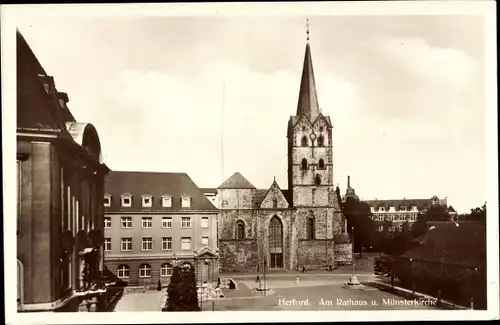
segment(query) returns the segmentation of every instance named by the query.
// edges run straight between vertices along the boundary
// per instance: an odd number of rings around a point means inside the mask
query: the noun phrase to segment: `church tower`
[[[306,241],[309,247],[318,246],[319,252],[331,260],[324,262],[328,263],[333,262],[333,248],[329,249],[333,243],[334,235],[341,233],[342,225],[342,215],[334,186],[334,172],[332,142],[332,124],[329,116],[323,116],[318,101],[312,61],[308,30],[296,115],[289,118],[287,137],[288,141],[288,187],[291,192],[291,204],[296,211],[297,235],[299,241]],[[301,263],[300,259],[307,258],[298,254],[298,264],[310,264],[305,261]],[[299,251],[301,251],[300,246],[307,245],[299,243]]]

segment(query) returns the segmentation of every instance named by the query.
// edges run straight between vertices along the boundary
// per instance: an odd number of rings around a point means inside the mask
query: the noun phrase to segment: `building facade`
[[[441,199],[434,195],[431,199],[405,199],[407,198],[396,200],[373,200],[363,201],[371,206],[372,218],[376,223],[377,231],[384,231],[384,222],[389,221],[391,225],[388,230],[391,232],[403,229],[403,225],[408,222],[410,226],[418,220],[419,214],[425,213],[428,208],[432,206],[440,206],[447,207],[448,212],[451,220],[454,220],[457,214],[453,207],[447,205],[447,198]]]
[[[92,124],[76,121],[67,105],[68,95],[57,91],[53,78],[47,74],[21,34],[17,31],[17,219],[18,307],[20,311],[75,311],[91,302],[94,309],[101,303],[106,290],[101,279],[103,268],[102,244],[104,226],[102,200],[105,176],[109,170],[102,161],[101,147],[97,131]]]
[[[336,254],[341,245],[347,245],[345,221],[341,211],[339,199],[333,184],[334,174],[332,143],[332,123],[329,117],[322,114],[318,103],[309,42],[306,47],[296,115],[290,117],[287,128],[288,148],[288,189],[282,190],[275,180],[268,189],[256,189],[241,173],[235,173],[217,188],[216,194],[213,189],[204,189],[205,195],[213,200],[220,210],[218,230],[221,264],[221,270],[225,272],[253,272],[264,269],[287,270],[294,270],[298,268],[326,268],[345,258],[346,254]],[[347,251],[343,246],[342,251]]]
[[[217,210],[186,173],[164,173],[113,171],[106,177],[104,198],[105,220],[105,265],[121,279],[128,282],[130,286],[156,287],[160,281],[163,287],[169,283],[174,264],[188,264],[196,267],[197,279],[200,283],[217,281],[218,277]]]

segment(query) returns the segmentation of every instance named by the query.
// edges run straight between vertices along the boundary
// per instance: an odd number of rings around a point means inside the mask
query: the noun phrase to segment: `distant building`
[[[428,208],[434,205],[446,207],[450,217],[450,221],[456,220],[457,214],[453,207],[447,205],[447,198],[441,199],[434,195],[431,199],[411,199],[381,200],[368,200],[362,201],[369,205],[372,215],[372,219],[376,222],[377,230],[383,232],[384,222],[389,220],[393,225],[387,230],[392,231],[401,230],[405,222],[408,222],[410,226],[417,221],[420,213],[424,213]],[[349,198],[359,199],[350,183],[350,176],[348,176],[348,180],[346,192],[342,199],[343,203]]]
[[[158,280],[164,285],[168,285],[174,264],[195,266],[198,281],[209,282],[217,281],[219,269],[217,237],[217,210],[186,173],[166,173],[113,171],[106,177],[104,198],[105,220],[105,265],[122,280],[128,281],[129,286],[157,286]]]
[[[349,263],[351,250],[345,227],[345,219],[341,210],[339,196],[333,184],[334,171],[332,145],[332,122],[330,117],[322,114],[318,103],[309,42],[306,44],[305,54],[296,115],[289,118],[287,130],[288,146],[288,189],[281,189],[275,179],[267,189],[258,189],[237,171],[216,189],[204,189],[205,195],[212,200],[220,210],[218,230],[221,264],[221,270],[225,272],[261,272],[265,269],[288,270],[322,268],[339,263]]]
[[[21,34],[17,32],[17,219],[18,307],[20,311],[77,311],[80,307],[87,308],[87,302],[92,309],[102,305],[106,288],[100,286],[103,271],[103,260],[102,251],[104,226],[102,200],[105,176],[109,170],[102,160],[101,146],[97,131],[92,124],[76,121],[67,105],[68,95],[57,91],[53,78],[47,74]]]

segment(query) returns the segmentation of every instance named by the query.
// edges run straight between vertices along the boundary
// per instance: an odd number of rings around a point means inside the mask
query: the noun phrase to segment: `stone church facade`
[[[296,115],[290,117],[287,130],[288,146],[288,189],[281,189],[275,180],[268,189],[258,189],[240,173],[235,173],[215,190],[205,189],[205,193],[219,209],[218,234],[221,268],[221,272],[262,272],[264,268],[268,270],[289,270],[326,268],[340,263],[346,263],[351,258],[345,218],[341,212],[339,190],[334,188],[334,171],[332,147],[332,124],[330,118],[322,114],[318,104],[309,42],[307,42]]]

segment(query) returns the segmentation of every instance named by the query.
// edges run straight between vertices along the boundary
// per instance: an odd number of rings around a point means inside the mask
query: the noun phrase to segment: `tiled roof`
[[[427,208],[430,203],[431,203],[431,199],[397,199],[395,200],[370,200],[362,201],[368,204],[368,205],[377,209],[384,206],[387,211],[390,207],[394,207],[398,210],[400,206],[405,206],[410,209],[412,206],[416,206],[420,210]]]
[[[292,191],[288,189],[282,189],[282,192],[285,198],[289,204],[289,206],[292,206],[293,199],[292,196]]]
[[[111,171],[105,180],[105,193],[111,195],[111,206],[105,209],[109,212],[128,212],[181,210],[185,211],[194,210],[218,211],[206,197],[201,189],[197,187],[190,177],[185,173],[140,172],[120,171]],[[132,207],[121,207],[121,195],[127,193],[132,194]],[[152,208],[142,207],[142,196],[147,194],[153,196]],[[181,208],[181,196],[189,196],[191,199],[191,208]],[[172,207],[162,207],[162,195],[168,195],[172,197]]]
[[[218,187],[220,189],[255,189],[255,187],[242,175],[238,172],[236,172]]]
[[[415,248],[401,255],[402,258],[409,258],[433,262],[438,262],[456,264],[472,267],[478,267],[485,266],[486,262],[486,244],[485,227],[479,222],[466,221],[457,223],[453,222],[427,222],[428,231],[423,235],[414,241],[419,243]]]
[[[43,85],[41,79],[54,80],[49,77],[24,38],[18,30],[17,32],[17,127],[20,128],[60,130],[69,137],[69,134],[66,134],[66,130],[64,122],[75,120],[68,108],[58,104],[57,95],[57,91],[55,88],[48,94]]]
[[[212,193],[216,194],[217,192],[217,188],[200,188],[200,190],[204,193]]]

